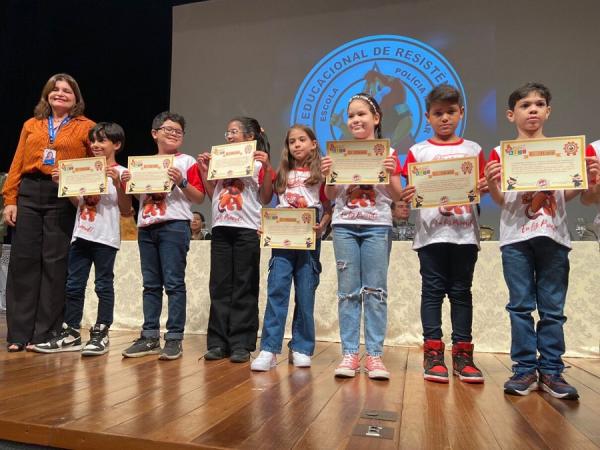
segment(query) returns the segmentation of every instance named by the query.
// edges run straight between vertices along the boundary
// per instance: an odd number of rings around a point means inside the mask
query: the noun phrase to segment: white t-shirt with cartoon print
[[[600,160],[600,140],[597,140],[588,145],[588,149],[585,156],[594,156]],[[596,233],[600,240],[600,204],[596,204],[596,206],[598,213],[595,218],[594,223],[596,229]]]
[[[212,200],[212,227],[224,226],[254,229],[260,228],[260,216],[262,207],[259,196],[259,190],[264,176],[264,172],[261,161],[254,161],[254,171],[252,176],[240,178],[222,179],[217,181]]]
[[[138,214],[138,227],[144,227],[155,224],[173,220],[192,220],[193,216],[191,209],[191,203],[183,191],[175,185],[170,193],[140,194],[140,206]],[[188,154],[177,153],[174,158],[174,167],[178,168],[188,183],[204,193],[204,188],[199,174],[197,164],[194,158]]]
[[[324,199],[324,183],[318,183],[311,185],[305,185],[306,180],[310,178],[311,173],[309,168],[297,168],[289,171],[288,176],[286,189],[283,194],[278,194],[278,198],[279,202],[277,207],[299,208],[317,208],[319,212],[318,217],[322,217],[322,202]]]
[[[120,248],[120,212],[118,204],[118,194],[111,177],[107,177],[107,194],[102,195],[80,196],[72,238],[71,242],[78,238],[93,242],[100,243],[118,249]],[[120,177],[125,168],[115,163],[112,167],[116,168]]]
[[[504,204],[501,211],[500,226],[500,246],[521,242],[537,237],[545,236],[566,247],[572,248],[567,225],[566,203],[563,189],[554,191],[518,192],[504,192]],[[500,147],[496,146],[490,154],[490,160],[500,161]]]
[[[388,191],[388,185],[338,185],[336,188],[335,206],[332,219],[332,225],[377,225],[392,226],[392,220],[391,207],[392,199]],[[396,167],[392,175],[400,175],[401,169],[395,150],[390,149],[390,154],[396,158]]]
[[[413,250],[435,243],[472,244],[479,246],[480,238],[478,216],[475,203],[455,206],[444,206],[436,208],[422,208],[416,210],[415,225],[415,236],[413,242]],[[481,148],[477,143],[461,138],[459,142],[448,144],[438,143],[431,140],[427,140],[414,145],[409,150],[402,172],[403,177],[408,177],[408,163],[471,157],[477,157],[479,165],[479,178],[483,177],[483,172],[485,165],[485,159]]]

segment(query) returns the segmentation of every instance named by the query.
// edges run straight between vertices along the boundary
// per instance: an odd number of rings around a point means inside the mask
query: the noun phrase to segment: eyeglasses
[[[241,133],[241,131],[237,129],[230,129],[232,130],[228,130],[224,133],[224,137],[226,138],[230,136],[234,136],[240,133]]]
[[[184,131],[176,128],[168,127],[159,127],[158,130],[162,130],[167,134],[172,135],[178,137],[182,137],[185,133]]]

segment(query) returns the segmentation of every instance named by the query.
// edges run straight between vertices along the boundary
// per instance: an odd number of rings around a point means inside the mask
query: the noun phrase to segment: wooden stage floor
[[[158,361],[155,356],[136,359],[122,359],[120,352],[136,337],[136,333],[112,331],[111,350],[107,355],[82,359],[78,353],[43,355],[31,353],[6,353],[4,340],[0,341],[0,439],[66,448],[107,449],[267,448],[278,449],[390,448],[519,449],[523,448],[600,449],[600,359],[569,359],[570,368],[565,377],[579,389],[582,398],[578,402],[557,400],[544,393],[536,392],[527,397],[504,396],[502,386],[509,374],[510,361],[506,355],[478,354],[476,360],[486,375],[485,385],[469,386],[453,378],[448,386],[424,382],[421,373],[421,351],[417,348],[385,348],[385,361],[392,374],[390,382],[371,381],[362,373],[354,379],[338,380],[332,376],[339,359],[340,347],[335,343],[318,343],[312,369],[296,369],[282,356],[277,368],[268,373],[251,373],[248,364],[233,364],[228,361],[207,362],[200,358],[205,349],[205,336],[186,335],[183,358],[175,361]],[[354,426],[363,423],[393,428],[393,440],[352,436]],[[396,422],[360,419],[363,409],[395,411],[399,418]],[[5,335],[4,317],[0,315],[2,339]]]

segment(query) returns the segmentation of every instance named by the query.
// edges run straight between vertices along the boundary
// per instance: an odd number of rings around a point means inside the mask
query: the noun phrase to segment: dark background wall
[[[126,132],[126,147],[116,159],[125,164],[127,154],[149,154],[155,150],[150,135],[151,119],[159,112],[169,108],[170,91],[172,22],[172,2],[163,0],[62,0],[58,2],[42,0],[1,0],[0,5],[0,142],[0,170],[8,171],[16,147],[22,123],[31,116],[44,84],[51,75],[58,72],[68,72],[78,81],[86,104],[86,116],[96,121],[113,121],[122,125]]]

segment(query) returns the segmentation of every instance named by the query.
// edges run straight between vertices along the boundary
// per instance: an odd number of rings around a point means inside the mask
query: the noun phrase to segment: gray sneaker
[[[75,351],[79,351],[82,349],[80,332],[69,326],[65,323],[63,323],[61,332],[50,340],[44,343],[37,344],[33,347],[33,351],[41,353],[72,352]]]
[[[182,355],[183,350],[182,347],[182,341],[177,339],[170,339],[165,341],[165,345],[160,354],[159,359],[162,360],[172,360],[180,358]]]
[[[122,352],[123,357],[140,357],[148,355],[157,354],[161,351],[159,338],[150,338],[142,336],[136,340],[135,340],[133,344]]]

